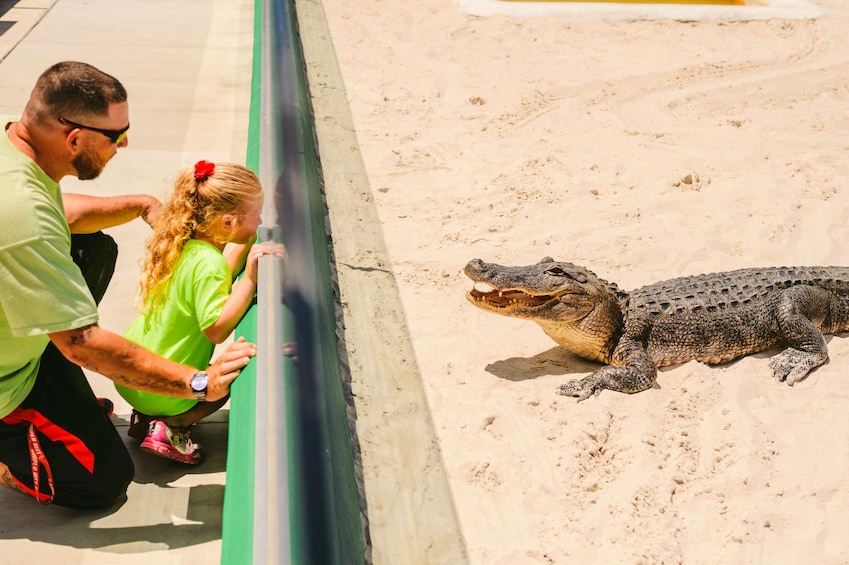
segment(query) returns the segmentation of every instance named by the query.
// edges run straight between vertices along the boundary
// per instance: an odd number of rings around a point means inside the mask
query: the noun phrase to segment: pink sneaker
[[[203,459],[199,445],[194,444],[189,438],[189,431],[181,430],[175,433],[161,420],[151,420],[147,435],[140,445],[141,448],[156,455],[186,464],[194,465],[200,463]]]

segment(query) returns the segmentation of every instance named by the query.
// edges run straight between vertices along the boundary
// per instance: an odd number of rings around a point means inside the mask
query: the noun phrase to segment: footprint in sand
[[[672,183],[673,187],[686,191],[695,191],[697,192],[702,190],[702,188],[710,184],[710,179],[706,177],[702,177],[694,172],[686,175],[678,181]]]

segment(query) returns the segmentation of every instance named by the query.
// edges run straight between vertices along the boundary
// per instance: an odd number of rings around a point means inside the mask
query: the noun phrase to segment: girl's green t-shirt
[[[221,251],[209,243],[197,240],[189,240],[186,244],[176,266],[167,291],[167,296],[160,310],[154,314],[146,313],[135,319],[124,334],[126,338],[168,359],[203,370],[208,367],[215,345],[206,338],[203,331],[217,321],[232,288],[232,278],[229,266]],[[171,416],[181,414],[193,407],[198,401],[139,391],[116,384],[116,388],[120,395],[138,411],[153,416]]]

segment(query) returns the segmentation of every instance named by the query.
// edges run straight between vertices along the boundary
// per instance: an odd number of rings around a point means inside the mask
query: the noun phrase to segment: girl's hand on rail
[[[287,342],[282,345],[282,354],[290,358],[293,363],[297,364],[298,359],[297,354],[297,342]]]
[[[257,264],[260,257],[268,255],[276,256],[286,260],[286,252],[283,244],[275,243],[266,243],[262,244],[254,244],[251,248],[248,255],[245,267],[245,274],[255,285],[257,282]]]

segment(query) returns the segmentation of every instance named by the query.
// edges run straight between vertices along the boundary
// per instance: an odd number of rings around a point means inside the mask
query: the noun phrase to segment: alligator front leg
[[[636,393],[650,388],[654,379],[650,378],[635,367],[612,366],[608,365],[581,379],[575,379],[560,386],[559,395],[576,397],[579,402],[599,393],[605,389],[626,393]]]
[[[657,369],[646,353],[641,343],[632,341],[630,344],[622,343],[614,355],[614,361],[619,360],[620,365],[608,365],[581,379],[576,379],[562,385],[559,390],[560,395],[576,397],[579,402],[599,393],[604,389],[625,393],[636,393],[651,388],[656,379]]]

